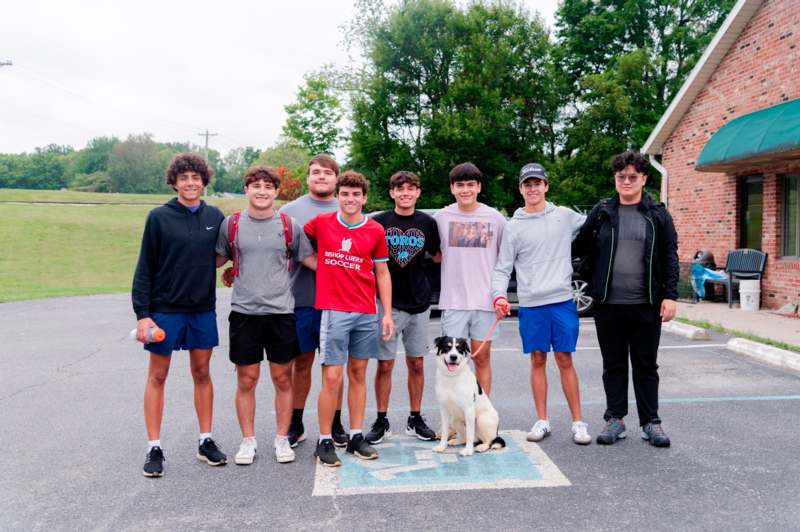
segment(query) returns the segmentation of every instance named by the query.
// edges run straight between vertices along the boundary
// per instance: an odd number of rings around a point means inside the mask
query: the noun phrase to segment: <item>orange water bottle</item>
[[[166,335],[165,331],[159,327],[155,326],[147,329],[146,337],[146,341],[143,343],[154,343],[163,341],[165,339]],[[134,340],[137,340],[137,330],[135,327],[130,333],[130,337]]]

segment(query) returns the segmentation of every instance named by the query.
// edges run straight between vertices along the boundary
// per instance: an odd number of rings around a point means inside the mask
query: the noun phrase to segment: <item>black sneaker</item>
[[[648,423],[642,427],[643,432],[641,437],[652,445],[656,447],[669,447],[671,444],[670,440],[663,430],[660,423]]]
[[[163,463],[165,460],[162,449],[158,446],[153,446],[147,454],[147,458],[143,468],[143,475],[147,477],[161,477],[163,474]]]
[[[227,464],[227,457],[217,446],[213,439],[209,438],[205,438],[198,448],[197,457],[200,460],[206,461],[210,466],[219,466]]]
[[[292,420],[289,428],[287,436],[291,447],[294,448],[301,442],[305,440],[304,427],[302,420],[296,421]]]
[[[378,454],[376,450],[370,446],[363,436],[362,434],[355,434],[350,440],[347,446],[346,452],[353,454],[358,457],[365,460],[372,460],[378,458]]]
[[[325,439],[317,443],[314,454],[320,464],[326,467],[336,467],[341,466],[341,462],[337,456],[333,440],[329,439]]]
[[[391,436],[390,424],[388,420],[385,416],[384,418],[377,418],[372,425],[370,430],[364,435],[364,439],[371,445],[378,444],[382,442],[384,438]]]
[[[422,416],[417,417],[409,416],[407,421],[406,432],[407,435],[415,436],[419,439],[425,441],[430,441],[436,439],[436,433],[427,426]]]
[[[624,420],[617,418],[611,418],[607,420],[605,427],[597,437],[596,440],[598,444],[609,445],[613,444],[619,439],[624,439],[626,436]]]
[[[341,424],[332,426],[332,436],[333,442],[336,447],[345,447],[348,445],[349,439],[348,433],[346,432]]]

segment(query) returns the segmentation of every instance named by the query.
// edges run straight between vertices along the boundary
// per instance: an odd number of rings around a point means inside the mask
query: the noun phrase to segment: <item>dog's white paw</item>
[[[465,443],[465,439],[458,437],[454,437],[448,441],[448,445],[453,446],[457,446],[461,445]]]
[[[479,445],[478,445],[475,447],[475,451],[479,453],[486,452],[491,447],[487,444],[483,444],[483,443]]]
[[[466,447],[459,452],[460,455],[465,457],[468,456],[472,456],[475,450],[471,447]]]
[[[447,448],[446,442],[435,446],[432,449],[433,452],[441,453],[445,451]]]

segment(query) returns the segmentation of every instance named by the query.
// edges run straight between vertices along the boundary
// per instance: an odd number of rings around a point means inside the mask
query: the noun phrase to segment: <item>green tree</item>
[[[295,102],[284,107],[288,117],[282,131],[285,137],[298,144],[310,153],[332,153],[337,148],[341,133],[340,123],[344,115],[343,109],[340,101],[326,79],[322,77],[308,77],[304,85],[299,88]]]
[[[294,176],[298,176],[303,182],[303,186],[305,191],[305,178],[307,174],[307,166],[308,162],[312,156],[310,152],[286,140],[282,140],[272,147],[264,149],[255,162],[259,164],[264,164],[275,168],[284,167]]]
[[[243,186],[243,177],[247,168],[256,162],[261,154],[261,151],[253,147],[249,146],[247,147],[241,147],[230,150],[226,156],[222,159],[221,163],[223,170],[222,175],[217,177],[215,181],[215,190],[222,192],[232,192],[241,193]]]
[[[151,134],[146,133],[139,135],[131,135],[125,140],[114,145],[109,159],[108,172],[112,191],[117,192],[157,193],[170,191],[164,181],[164,170],[174,151],[170,149],[162,150],[154,140]]]
[[[607,162],[613,155],[625,149],[641,147],[732,6],[732,0],[563,0],[556,15],[558,45],[554,53],[567,87],[568,101],[562,110],[563,142],[560,158],[553,171],[552,195],[557,201],[576,204],[590,204],[614,191]],[[649,185],[650,191],[659,189],[657,177]]]
[[[551,44],[541,18],[507,3],[472,4],[462,9],[449,0],[410,0],[393,8],[367,42],[370,65],[366,70],[365,90],[353,99],[352,165],[366,170],[373,181],[383,183],[391,173],[401,168],[418,172],[426,191],[422,201],[425,206],[438,206],[452,201],[446,176],[454,164],[469,160],[475,162],[487,176],[483,189],[483,200],[500,207],[510,207],[515,202],[516,174],[524,163],[554,154],[557,143],[556,128],[560,98],[548,79],[554,70]],[[382,194],[371,197],[372,208],[383,207]]]

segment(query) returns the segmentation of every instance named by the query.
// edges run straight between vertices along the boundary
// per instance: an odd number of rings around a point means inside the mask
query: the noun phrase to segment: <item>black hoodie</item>
[[[216,268],[215,263],[215,247],[219,229],[224,217],[220,210],[201,201],[199,208],[193,213],[174,198],[163,205],[152,210],[149,214],[145,225],[140,252],[133,280],[132,293],[133,308],[138,320],[149,316],[153,312],[203,312],[215,309]]]

